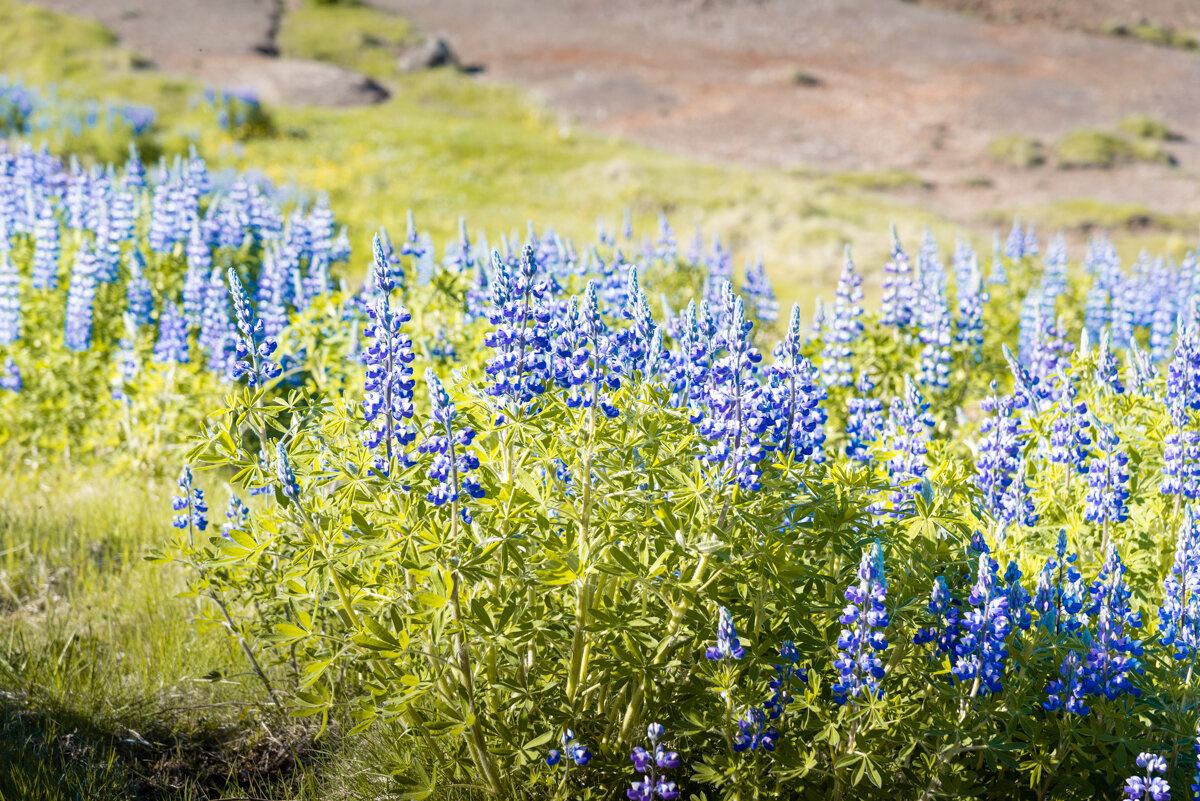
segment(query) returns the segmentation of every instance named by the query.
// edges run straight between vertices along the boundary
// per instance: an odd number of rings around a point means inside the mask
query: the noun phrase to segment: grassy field
[[[598,214],[614,226],[626,207],[642,231],[665,209],[684,243],[697,223],[720,234],[742,260],[762,250],[784,308],[797,300],[808,313],[815,293],[830,296],[844,241],[853,241],[870,288],[886,253],[888,223],[897,222],[915,250],[918,231],[927,223],[942,237],[954,235],[950,223],[882,194],[912,184],[904,174],[820,176],[707,165],[588,133],[517,92],[445,70],[401,77],[393,69],[393,51],[415,35],[405,21],[365,8],[303,8],[287,16],[279,39],[284,54],[330,60],[369,73],[393,93],[380,105],[347,110],[274,108],[275,135],[235,142],[191,103],[203,86],[151,72],[100,26],[0,0],[0,51],[6,68],[33,84],[54,84],[67,96],[123,98],[159,109],[159,139],[167,152],[180,152],[193,140],[214,165],[258,169],[303,193],[326,191],[339,218],[350,225],[361,268],[371,232],[381,224],[400,232],[407,208],[439,244],[454,233],[463,214],[472,232],[522,230],[527,219],[580,239],[591,237]],[[342,745],[337,724],[315,743],[312,724],[280,719],[267,704],[241,653],[220,630],[195,625],[203,602],[179,595],[185,583],[179,570],[148,565],[141,556],[168,530],[170,482],[167,478],[54,468],[6,470],[0,480],[0,800],[156,798],[342,798],[390,788],[406,798],[396,781],[360,766],[389,763],[387,734]],[[1075,225],[1089,213],[1121,226],[1143,214],[1082,206],[1055,210],[1062,225]],[[51,142],[104,156],[105,142]],[[1127,250],[1163,240],[1158,229],[1143,239],[1126,237]],[[1159,230],[1178,226],[1176,221],[1153,221]],[[1185,240],[1175,234],[1169,246],[1182,249]]]

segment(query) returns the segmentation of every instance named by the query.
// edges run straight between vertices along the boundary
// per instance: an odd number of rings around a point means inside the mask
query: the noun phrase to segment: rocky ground
[[[1024,0],[606,0],[374,0],[372,4],[406,15],[425,31],[448,38],[463,62],[485,66],[478,79],[518,84],[587,127],[706,160],[822,172],[904,170],[918,178],[891,191],[966,223],[978,222],[995,209],[1013,210],[1081,197],[1116,204],[1142,204],[1155,212],[1200,214],[1200,54],[1104,34],[1105,24],[1151,20],[1174,27],[1200,26],[1200,7],[1192,0],[1066,0],[1052,3]],[[98,19],[160,67],[219,82],[257,85],[267,100],[334,104],[369,102],[381,98],[383,89],[344,69],[272,59],[272,33],[288,7],[282,0],[42,0],[49,7]],[[1177,164],[1131,163],[1108,169],[1060,169],[1053,164],[1052,143],[1080,128],[1114,132],[1119,118],[1136,113],[1151,114],[1180,136],[1161,145]],[[1045,165],[1012,167],[986,155],[995,137],[1014,133],[1036,138],[1051,152]]]

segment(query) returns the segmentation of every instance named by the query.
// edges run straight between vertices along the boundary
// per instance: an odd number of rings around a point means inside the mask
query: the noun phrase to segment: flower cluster
[[[665,734],[665,727],[658,723],[650,723],[647,730],[648,749],[640,745],[634,747],[630,757],[636,772],[642,775],[641,779],[632,783],[631,788],[626,791],[626,797],[631,801],[653,801],[657,798],[661,801],[673,801],[679,797],[679,792],[676,782],[667,778],[665,772],[679,767],[680,760],[677,752],[667,750],[662,738]]]
[[[1167,774],[1167,763],[1164,758],[1150,753],[1142,752],[1136,759],[1137,767],[1145,769],[1145,775],[1135,775],[1126,779],[1123,790],[1129,801],[1169,801],[1170,795],[1170,788],[1166,779],[1161,775],[1154,774]]]
[[[746,652],[740,643],[731,613],[726,607],[722,606],[719,610],[719,615],[717,631],[717,644],[706,649],[705,657],[710,660],[741,660]]]
[[[470,426],[456,427],[457,409],[441,381],[431,369],[427,368],[425,373],[431,408],[431,430],[418,448],[420,452],[434,455],[426,475],[437,484],[427,493],[426,499],[435,506],[458,502],[462,494],[478,499],[484,496],[484,489],[470,473],[479,467],[478,457],[469,447],[474,440],[475,432]],[[465,504],[460,504],[459,513],[465,523],[473,521]],[[459,447],[466,449],[459,455]]]
[[[832,687],[834,702],[841,705],[864,694],[874,696],[882,696],[879,684],[884,675],[883,663],[877,654],[888,647],[883,631],[890,624],[886,603],[887,588],[884,573],[883,554],[881,544],[877,541],[864,552],[857,573],[858,581],[846,587],[845,596],[848,603],[838,620],[844,626],[836,644],[840,652],[833,665],[840,675]]]
[[[376,234],[373,241],[373,272],[376,296],[367,308],[371,322],[365,333],[370,343],[362,352],[361,359],[366,367],[362,407],[367,428],[363,435],[364,445],[371,450],[382,448],[384,453],[373,458],[373,468],[387,476],[395,459],[407,464],[404,450],[416,437],[409,423],[414,413],[413,397],[414,385],[411,364],[414,358],[411,340],[401,327],[411,319],[405,306],[391,307],[389,296],[395,285],[388,251],[381,234]]]
[[[573,763],[579,766],[586,766],[592,758],[590,750],[582,743],[576,740],[574,733],[571,729],[566,729],[560,737],[562,751],[555,749],[551,749],[545,758],[546,764],[553,767],[561,763],[566,764]],[[564,763],[564,755],[564,751],[567,762]]]
[[[208,525],[207,515],[208,510],[203,491],[193,486],[193,478],[190,468],[185,466],[182,470],[177,483],[179,490],[177,495],[172,497],[172,509],[177,513],[173,519],[172,524],[175,528],[204,531]]]

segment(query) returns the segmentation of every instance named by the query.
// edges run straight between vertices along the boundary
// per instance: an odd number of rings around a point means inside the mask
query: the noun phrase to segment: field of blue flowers
[[[598,223],[594,242],[570,242],[540,223],[490,238],[468,229],[439,249],[412,218],[395,240],[384,230],[355,246],[326,200],[280,192],[259,175],[214,171],[195,153],[146,165],[135,145],[123,164],[93,164],[15,140],[0,150],[0,444],[6,463],[179,476],[175,495],[151,499],[174,517],[145,558],[186,574],[196,627],[223,630],[251,668],[265,720],[299,719],[316,740],[391,731],[399,742],[393,763],[374,765],[386,798],[919,798],[1156,799],[1198,797],[1196,662],[1200,641],[1200,414],[1200,266],[1194,252],[1178,263],[1147,254],[1126,265],[1103,235],[1072,260],[1064,240],[1018,224],[981,256],[967,239],[941,246],[928,232],[893,232],[879,308],[868,308],[849,248],[831,303],[782,315],[762,263],[739,270],[718,236],[678,236],[665,216],[654,231],[635,231],[629,219]],[[0,118],[22,116],[16,133],[36,133],[22,87],[0,86]],[[136,139],[141,112],[112,108],[79,124],[129,126]],[[253,123],[246,102],[209,96],[227,126]]]

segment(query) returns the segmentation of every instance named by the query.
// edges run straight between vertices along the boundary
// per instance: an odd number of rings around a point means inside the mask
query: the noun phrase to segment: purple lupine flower
[[[1054,711],[1065,708],[1067,712],[1082,717],[1088,716],[1090,709],[1086,702],[1086,691],[1082,677],[1082,671],[1078,654],[1072,651],[1066,654],[1059,668],[1059,677],[1049,681],[1046,688],[1047,697],[1042,706],[1048,711]]]
[[[275,477],[284,496],[297,503],[299,502],[300,489],[284,441],[279,439],[276,443],[274,470]]]
[[[882,301],[880,313],[880,323],[885,326],[893,326],[899,329],[907,329],[914,321],[916,301],[916,289],[911,262],[903,250],[894,224],[891,229],[892,237],[891,257],[884,267],[884,276],[882,284]]]
[[[229,538],[232,531],[245,532],[250,509],[237,495],[230,495],[225,514],[226,520],[221,529],[222,537]]]
[[[271,359],[277,346],[276,341],[265,334],[263,321],[255,316],[249,299],[235,269],[231,266],[227,272],[230,296],[233,304],[235,320],[239,334],[234,353],[235,361],[231,374],[233,380],[245,379],[249,387],[258,387],[264,382],[278,377],[282,371],[280,365]]]
[[[743,658],[745,652],[743,647],[740,643],[731,613],[726,607],[722,606],[719,610],[717,632],[717,645],[706,648],[705,657],[710,660],[739,660]]]
[[[465,495],[476,499],[484,497],[485,490],[470,473],[479,467],[478,456],[469,448],[476,434],[470,426],[456,426],[457,410],[443,384],[431,368],[426,368],[425,375],[429,393],[431,426],[424,441],[417,447],[420,452],[434,455],[426,475],[437,484],[425,496],[435,507],[457,502]],[[459,513],[465,523],[470,524],[473,520],[465,503],[459,506]],[[460,447],[464,450],[459,454]]]
[[[904,396],[892,400],[881,440],[892,454],[888,461],[888,468],[892,489],[889,513],[894,517],[902,517],[911,512],[919,481],[928,470],[926,458],[927,448],[934,421],[929,412],[929,405],[924,399],[914,383],[906,376]]]
[[[1164,438],[1163,459],[1164,463],[1162,468],[1163,478],[1160,484],[1160,493],[1167,495],[1176,495],[1186,500],[1195,500],[1200,498],[1200,432],[1187,430],[1181,432],[1173,431]]]
[[[768,421],[765,436],[769,448],[778,450],[782,455],[819,462],[823,461],[824,427],[826,415],[820,404],[827,396],[826,390],[818,384],[811,365],[802,354],[802,345],[799,306],[794,304],[787,333],[774,350],[775,362],[766,370],[767,384],[763,390],[761,411]]]
[[[1047,560],[1039,574],[1032,606],[1038,614],[1038,624],[1053,635],[1077,632],[1083,625],[1080,615],[1083,609],[1086,593],[1080,571],[1074,566],[1078,558],[1076,553],[1067,554],[1067,542],[1065,529],[1060,529],[1056,545],[1055,556]]]
[[[1159,628],[1161,645],[1174,647],[1173,657],[1178,660],[1194,659],[1200,650],[1200,526],[1189,511],[1177,534],[1175,555],[1172,567],[1163,582],[1163,603],[1159,610]]]
[[[752,325],[746,318],[742,298],[734,296],[731,286],[726,282],[722,295],[722,324],[716,340],[716,352],[725,351],[712,364],[705,393],[706,413],[698,430],[707,441],[701,459],[714,468],[719,486],[734,482],[745,491],[756,491],[761,487],[759,462],[763,455],[761,438],[769,422],[762,412],[761,389],[753,376],[762,357],[751,343],[750,332]]]
[[[411,365],[414,358],[411,341],[402,326],[410,320],[410,315],[403,305],[392,308],[389,295],[396,286],[386,242],[379,233],[373,238],[373,271],[375,288],[368,311],[371,321],[365,333],[370,343],[363,351],[361,357],[365,367],[364,396],[362,406],[367,427],[363,434],[364,446],[374,451],[382,445],[385,452],[373,460],[373,467],[383,475],[389,475],[393,459],[399,459],[403,465],[409,462],[404,450],[417,436],[409,423],[414,414],[413,398],[414,382]]]
[[[1006,641],[1012,629],[1008,595],[998,587],[998,565],[986,551],[979,554],[976,580],[968,599],[971,609],[965,611],[962,618],[962,632],[956,645],[952,674],[958,681],[971,684],[970,696],[1000,692],[1002,688],[1005,665],[1008,655]]]
[[[1006,285],[1008,281],[1007,271],[1003,259],[1003,250],[1001,242],[1001,237],[999,231],[993,231],[993,245],[992,249],[993,257],[987,281],[987,285]]]
[[[913,639],[914,644],[919,645],[936,642],[936,654],[948,654],[952,653],[958,641],[961,631],[961,603],[953,596],[944,576],[938,576],[931,591],[927,610],[933,619],[932,625],[918,629]]]
[[[881,400],[870,396],[875,387],[866,371],[859,374],[855,385],[858,395],[847,400],[846,445],[846,458],[863,463],[871,462],[871,448],[881,437],[884,427],[884,418]]]
[[[1004,254],[1006,258],[1013,260],[1019,260],[1028,255],[1025,250],[1026,238],[1023,232],[1019,218],[1014,220],[1013,225],[1005,244]]]
[[[1112,426],[1100,424],[1096,442],[1097,450],[1089,463],[1088,482],[1089,488],[1085,498],[1087,506],[1084,515],[1085,520],[1106,525],[1115,522],[1123,522],[1128,518],[1129,474],[1127,469],[1128,455],[1119,449],[1120,441]]]
[[[1170,795],[1170,788],[1166,779],[1155,774],[1166,774],[1168,769],[1166,759],[1150,753],[1142,752],[1136,759],[1137,767],[1145,769],[1145,775],[1135,775],[1126,779],[1123,789],[1125,796],[1131,801],[1169,801]]]
[[[6,356],[4,361],[3,368],[0,372],[0,390],[3,390],[15,393],[19,393],[23,387],[23,380],[18,366],[10,356]]]
[[[1129,601],[1132,593],[1123,579],[1126,568],[1120,559],[1115,546],[1110,546],[1108,554],[1098,576],[1089,589],[1090,603],[1086,610],[1087,615],[1096,620],[1096,630],[1093,636],[1082,675],[1084,686],[1089,695],[1105,697],[1112,700],[1123,694],[1140,696],[1141,691],[1130,683],[1131,674],[1144,672],[1139,658],[1144,650],[1141,643],[1126,634],[1126,628],[1141,628],[1140,613],[1133,613]]]
[[[597,408],[610,418],[619,417],[619,411],[612,405],[610,393],[620,388],[620,345],[624,336],[610,332],[601,315],[596,285],[590,280],[585,288],[581,306],[574,297],[568,304],[565,313],[558,323],[553,349],[552,372],[556,381],[569,390],[567,405],[572,408]]]
[[[610,366],[613,371],[629,374],[636,370],[646,375],[646,361],[650,354],[655,331],[657,327],[654,322],[648,299],[638,283],[638,273],[636,268],[630,271],[627,307],[622,311],[622,316],[631,321],[630,327],[612,343],[619,352],[619,358]]]
[[[839,654],[833,665],[840,675],[832,687],[834,702],[840,706],[864,694],[882,698],[880,683],[885,673],[882,661],[877,654],[889,646],[883,632],[890,622],[886,606],[886,585],[882,547],[877,539],[872,546],[864,551],[857,573],[858,581],[846,587],[845,597],[848,602],[839,619],[843,627],[837,643]]]
[[[1021,583],[1022,573],[1016,562],[1010,561],[1005,573],[1005,581],[1006,585],[1004,591],[1008,600],[1009,621],[1018,629],[1025,631],[1031,627],[1033,621],[1030,606],[1031,596]]]
[[[754,751],[760,748],[769,752],[773,751],[779,734],[776,730],[767,727],[767,716],[763,709],[756,707],[748,707],[738,723],[738,731],[734,734],[733,747],[734,752]]]
[[[1110,307],[1111,297],[1109,291],[1104,287],[1102,275],[1095,275],[1085,298],[1085,307],[1084,328],[1092,339],[1098,340],[1102,332],[1112,324],[1112,315]]]
[[[683,315],[676,320],[676,330],[674,334],[678,344],[677,350],[671,354],[670,372],[672,388],[671,406],[688,409],[690,418],[694,424],[703,419],[703,405],[715,344],[715,326],[708,309],[707,301],[702,301],[699,307],[693,299]]]
[[[237,334],[230,316],[229,294],[219,267],[212,269],[205,292],[203,313],[198,341],[199,346],[208,353],[207,368],[223,376],[232,371],[232,356],[236,346]]]
[[[1126,391],[1119,374],[1119,364],[1113,349],[1113,343],[1109,332],[1106,328],[1100,335],[1095,370],[1093,377],[1098,384],[1117,394],[1122,394]]]
[[[977,483],[984,494],[986,503],[992,515],[1002,527],[1015,524],[1031,526],[1036,523],[1037,517],[1025,476],[1024,465],[1020,457],[1023,429],[1015,413],[1017,401],[1012,395],[998,396],[994,380],[990,388],[990,395],[979,404],[986,415],[980,426],[981,435],[977,459]]]
[[[166,300],[159,318],[159,334],[153,350],[153,361],[158,364],[175,363],[187,363],[189,359],[188,329],[187,324],[176,303]]]
[[[1195,329],[1187,325],[1180,331],[1175,344],[1174,355],[1167,369],[1166,396],[1165,402],[1171,421],[1177,428],[1182,429],[1189,421],[1188,411],[1200,411],[1200,342]]]
[[[778,319],[779,305],[770,279],[765,270],[763,260],[759,258],[746,266],[745,282],[742,287],[742,294],[748,298],[753,305],[754,314],[759,321],[766,325],[773,323]]]
[[[489,319],[497,328],[485,336],[484,343],[496,352],[488,359],[485,370],[493,382],[488,389],[489,393],[521,406],[527,405],[544,391],[549,372],[547,352],[549,348],[548,329],[549,313],[545,300],[547,286],[544,281],[536,280],[537,268],[533,247],[525,246],[519,265],[510,265],[497,252],[493,252],[491,282],[492,298]]]
[[[783,641],[780,650],[780,662],[773,666],[777,675],[770,680],[769,688],[772,692],[771,698],[765,702],[763,707],[770,719],[777,719],[785,712],[794,699],[791,694],[792,685],[795,680],[808,685],[808,671],[797,666],[799,655],[795,645],[790,641]]]
[[[984,288],[983,277],[973,252],[963,271],[956,270],[956,291],[958,316],[955,322],[955,342],[965,351],[970,362],[977,363],[982,360],[983,334],[984,321],[983,316],[984,307],[991,298]]]
[[[208,508],[205,501],[203,491],[194,487],[192,474],[189,467],[185,465],[177,482],[180,491],[172,499],[172,508],[176,513],[171,524],[178,529],[195,529],[202,532],[206,530],[208,523],[206,515]]]
[[[87,351],[91,345],[96,284],[95,279],[95,261],[89,248],[85,243],[78,251],[72,271],[66,303],[64,343],[68,349],[75,351]]]
[[[832,313],[829,319],[828,328],[825,332],[821,374],[825,383],[830,386],[851,386],[854,380],[852,367],[853,345],[862,334],[863,326],[860,318],[864,312],[861,303],[863,298],[862,279],[854,267],[848,244],[845,250],[844,265],[838,281]],[[794,315],[799,307],[794,307]]]
[[[136,325],[150,325],[153,321],[154,299],[149,280],[145,274],[145,262],[139,250],[135,249],[129,260],[129,276],[126,287],[126,313],[132,317]]]
[[[10,258],[9,250],[0,250],[0,345],[11,345],[21,338],[21,316],[20,275],[16,266]]]
[[[1090,429],[1090,417],[1086,401],[1076,400],[1077,392],[1073,383],[1067,377],[1061,380],[1061,389],[1049,439],[1051,462],[1066,466],[1069,475],[1087,473],[1086,457],[1091,444]]]
[[[677,784],[664,776],[666,771],[679,767],[680,761],[678,752],[668,750],[662,739],[665,733],[665,727],[657,723],[651,723],[647,730],[649,750],[642,746],[635,746],[630,757],[636,772],[642,775],[641,779],[632,783],[630,789],[626,791],[626,797],[631,801],[653,801],[657,798],[661,801],[674,801],[680,796]]]
[[[547,765],[553,767],[561,763],[568,767],[572,763],[578,766],[586,766],[593,756],[587,746],[575,739],[574,732],[570,729],[566,729],[560,737],[561,746],[567,757],[567,761],[563,763],[563,754],[557,749],[551,749],[545,759]]]
[[[32,278],[32,288],[42,290],[57,290],[59,280],[58,272],[59,268],[60,246],[59,225],[51,202],[43,202],[36,222]]]

